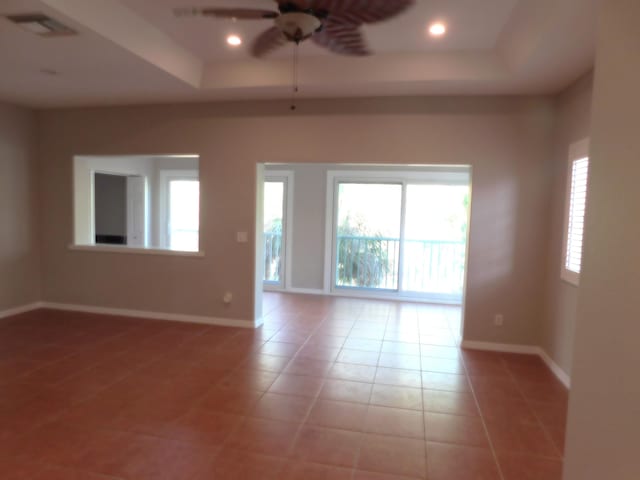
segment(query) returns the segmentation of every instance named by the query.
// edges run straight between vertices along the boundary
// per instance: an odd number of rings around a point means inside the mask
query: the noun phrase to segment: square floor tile
[[[562,480],[562,462],[559,460],[522,454],[498,454],[498,460],[505,480]]]
[[[496,453],[521,453],[551,457],[559,457],[559,453],[555,446],[548,435],[540,425],[534,424],[526,424],[515,422],[493,421],[489,420],[485,422]]]
[[[352,469],[347,468],[335,467],[327,465],[299,462],[287,464],[280,477],[284,480],[351,480]]]
[[[293,375],[284,373],[280,375],[274,382],[269,389],[269,393],[276,393],[303,396],[313,397],[317,396],[324,382],[323,377],[318,377],[302,375]]]
[[[238,390],[227,388],[218,387],[209,391],[199,406],[204,409],[244,415],[253,410],[255,406],[262,396],[262,392]]]
[[[293,448],[292,458],[301,461],[310,462],[343,467],[353,467],[356,461],[360,446],[362,434],[343,430],[332,429],[310,426],[305,426],[301,430]]]
[[[358,469],[360,470],[419,478],[426,478],[426,446],[424,441],[404,438],[371,434],[366,434],[363,438],[358,464]]]
[[[366,383],[346,381],[345,380],[327,379],[324,384],[320,393],[320,398],[334,400],[368,404],[371,396],[372,384]]]
[[[414,388],[375,384],[372,391],[370,403],[376,405],[405,409],[422,410],[422,390]]]
[[[191,480],[233,479],[244,480],[256,479],[261,480],[279,480],[286,461],[282,458],[255,454],[248,452],[224,448],[217,455],[211,465],[204,468],[194,477]]]
[[[422,371],[422,382],[423,388],[433,390],[439,390],[459,392],[470,392],[471,388],[468,380],[465,375],[461,375],[433,372]]]
[[[373,383],[376,376],[377,367],[373,366],[342,363],[335,363],[327,375],[330,378],[369,383]]]
[[[406,370],[383,367],[378,367],[374,382],[380,384],[392,385],[416,388],[421,388],[422,386],[421,372],[414,370]]]
[[[398,342],[391,341],[385,340],[382,345],[382,352],[385,353],[401,354],[405,355],[418,356],[420,355],[420,345],[416,343]]]
[[[501,480],[496,461],[490,449],[486,449],[448,444],[443,444],[428,442],[427,447],[428,479],[433,480]]]
[[[309,397],[296,396],[292,395],[284,395],[273,393],[265,393],[257,403],[254,409],[249,416],[268,419],[299,423],[303,422],[311,409],[314,399]]]
[[[304,375],[320,377],[326,376],[333,364],[331,361],[312,359],[313,358],[298,357],[294,357],[284,370],[283,373],[295,375]]]
[[[450,443],[469,446],[475,446],[485,448],[489,448],[489,441],[482,420],[478,417],[473,417],[433,413],[426,412],[425,415],[425,436],[428,441],[443,443]]]
[[[324,427],[335,428],[346,430],[361,431],[363,430],[368,407],[364,404],[345,402],[340,402],[328,400],[318,399],[314,405],[307,419],[308,424]]]
[[[242,422],[244,417],[237,415],[227,413],[210,411],[199,409],[194,409],[167,427],[162,434],[163,437],[185,443],[189,443],[220,446]]]
[[[358,364],[362,365],[377,366],[378,363],[379,353],[366,351],[343,348],[337,358],[337,362],[344,363]]]
[[[471,393],[461,392],[450,392],[439,390],[423,390],[423,398],[424,410],[430,412],[472,416],[479,416],[479,411],[477,406],[475,397]]]
[[[364,431],[371,433],[386,435],[424,439],[424,420],[422,411],[400,409],[370,405],[367,413]]]
[[[259,370],[247,370],[241,369],[239,370],[235,370],[229,373],[217,383],[217,386],[229,388],[237,390],[260,391],[267,391],[278,376],[278,373]]]
[[[421,359],[422,365],[422,370],[425,371],[454,374],[464,374],[466,373],[462,362],[458,359],[454,359],[430,357],[423,356]]]
[[[265,354],[254,354],[240,366],[242,367],[240,368],[252,370],[259,370],[280,373],[291,360],[288,356],[280,356]]]
[[[370,339],[348,337],[343,346],[345,349],[354,350],[360,350],[372,352],[379,353],[382,347],[382,340],[376,340]]]
[[[521,399],[501,398],[500,397],[494,398],[483,393],[476,396],[483,416],[485,420],[489,421],[509,423],[537,424],[538,420],[527,402]]]
[[[292,445],[300,425],[295,423],[252,418],[248,418],[240,426],[229,438],[225,446],[232,449],[247,451],[255,453],[273,456],[286,456]]]
[[[393,368],[419,371],[421,367],[420,357],[416,355],[408,355],[382,352],[380,355],[379,366]]]

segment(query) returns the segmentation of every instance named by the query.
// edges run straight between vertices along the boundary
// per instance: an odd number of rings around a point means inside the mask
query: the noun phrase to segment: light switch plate
[[[237,242],[240,243],[247,243],[248,241],[248,232],[237,232]]]

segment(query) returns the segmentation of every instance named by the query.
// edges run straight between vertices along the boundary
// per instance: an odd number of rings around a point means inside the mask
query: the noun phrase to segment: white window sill
[[[72,244],[67,247],[72,251],[80,251],[96,253],[111,253],[134,254],[168,256],[191,257],[204,257],[205,255],[204,251],[194,252],[179,251],[150,248],[135,248],[123,246],[91,245],[79,245]]]
[[[563,268],[561,272],[561,276],[560,276],[562,281],[570,285],[575,287],[579,287],[579,284],[580,274],[575,272],[570,271]]]

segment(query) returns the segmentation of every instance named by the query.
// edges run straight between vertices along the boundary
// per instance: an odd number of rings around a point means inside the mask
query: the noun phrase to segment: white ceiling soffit
[[[272,0],[135,0],[0,0],[0,15],[43,12],[77,30],[77,36],[44,40],[0,18],[0,60],[5,70],[0,78],[0,99],[38,107],[149,103],[227,99],[287,98],[291,93],[292,67],[290,46],[262,60],[253,59],[248,53],[251,40],[270,25],[269,21],[231,21],[205,18],[177,19],[172,13],[173,7],[199,5],[274,9]],[[597,0],[417,0],[414,8],[390,21],[365,27],[366,38],[376,55],[360,58],[331,55],[307,41],[300,48],[300,97],[326,97],[456,94],[544,94],[558,92],[593,67]],[[445,21],[449,30],[444,38],[435,40],[427,35],[426,27],[434,20]],[[245,41],[241,48],[229,49],[224,40],[229,33],[239,34]]]
[[[92,1],[82,0],[41,0],[43,4],[53,9],[106,39],[127,50],[172,75],[195,87],[200,87],[203,67],[203,61],[186,49],[180,46],[165,33],[117,1],[96,0]]]

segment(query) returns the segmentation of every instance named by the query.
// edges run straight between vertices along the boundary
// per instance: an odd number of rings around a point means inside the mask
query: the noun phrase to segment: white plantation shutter
[[[584,221],[586,202],[588,167],[589,161],[587,157],[573,161],[571,176],[571,187],[569,201],[569,213],[567,235],[567,246],[565,260],[565,268],[570,271],[580,274],[584,227]]]
[[[582,259],[585,213],[589,167],[588,148],[588,139],[573,145],[570,150],[570,156],[565,219],[565,236],[563,253],[562,278],[574,284],[578,285]]]

